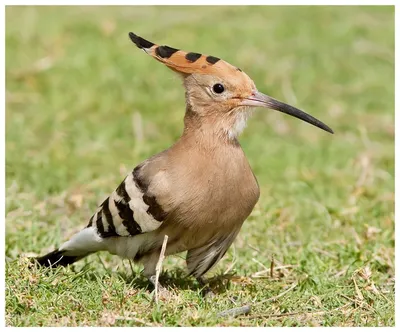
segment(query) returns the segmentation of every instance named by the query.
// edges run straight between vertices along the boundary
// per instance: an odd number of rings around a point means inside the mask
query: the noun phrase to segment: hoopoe
[[[186,91],[186,109],[183,134],[174,145],[146,160],[133,169],[111,195],[99,206],[86,227],[54,251],[36,259],[40,265],[54,267],[67,265],[98,251],[105,251],[144,264],[144,275],[155,285],[156,266],[165,234],[169,237],[165,255],[187,251],[186,261],[189,274],[195,276],[200,283],[204,284],[203,275],[222,258],[238,234],[244,221],[248,217],[258,200],[260,193],[258,183],[238,141],[238,136],[243,130],[253,107],[263,107],[289,114],[333,134],[328,126],[304,112],[259,92],[251,78],[240,69],[216,57],[180,50],[167,46],[160,46],[129,32],[129,37],[136,46],[180,75]]]

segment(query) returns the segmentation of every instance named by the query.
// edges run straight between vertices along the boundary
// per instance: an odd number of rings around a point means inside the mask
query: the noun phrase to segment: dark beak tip
[[[325,131],[329,132],[330,134],[334,134],[334,132],[330,127],[326,126]]]
[[[332,129],[328,127],[329,128],[327,128],[324,130],[330,133],[330,134],[334,134],[334,131]]]

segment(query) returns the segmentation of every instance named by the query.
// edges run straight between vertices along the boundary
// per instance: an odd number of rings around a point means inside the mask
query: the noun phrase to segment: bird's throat
[[[213,141],[221,143],[221,140],[227,143],[237,144],[237,139],[244,129],[246,127],[247,121],[251,114],[251,111],[247,108],[236,109],[225,113],[211,111],[203,114],[192,109],[192,107],[188,106],[186,112],[184,120],[184,135],[190,135],[197,136],[206,141]]]

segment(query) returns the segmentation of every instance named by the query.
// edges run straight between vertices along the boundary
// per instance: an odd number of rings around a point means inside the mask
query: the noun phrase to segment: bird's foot
[[[216,295],[210,287],[206,286],[204,289],[203,287],[202,294],[205,299],[212,299],[216,297]]]
[[[154,288],[154,297],[156,296],[160,299],[165,300],[170,298],[171,297],[170,293],[167,288],[166,288],[163,286],[157,281],[156,282],[156,277],[155,275],[148,278],[151,283],[153,284]],[[157,288],[157,296],[155,291]]]
[[[203,287],[202,292],[203,297],[206,299],[211,299],[215,297],[216,295],[213,291],[209,286],[207,281],[206,281],[204,277],[198,277],[197,280],[202,287]]]

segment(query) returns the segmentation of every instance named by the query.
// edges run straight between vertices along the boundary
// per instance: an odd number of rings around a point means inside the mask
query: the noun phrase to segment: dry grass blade
[[[249,277],[259,279],[264,278],[275,279],[274,275],[273,274],[271,278],[271,268],[269,268],[254,273]],[[281,270],[286,274],[290,273],[288,269],[292,269],[298,266],[299,265],[283,265],[281,266],[273,266],[273,272],[279,271]]]
[[[270,277],[273,278],[274,266],[274,255],[272,255],[271,263],[270,268]]]
[[[260,304],[265,303],[270,301],[274,301],[283,296],[292,290],[297,286],[297,282],[294,282],[291,287],[283,292],[275,296],[259,302],[255,303],[256,304]]]
[[[158,294],[159,276],[162,268],[162,264],[165,257],[166,256],[164,256],[168,240],[168,236],[166,235],[165,234],[160,254],[159,259],[156,266],[156,270],[155,287],[155,302],[158,303]]]
[[[364,300],[364,297],[361,292],[358,286],[354,277],[353,275],[352,280],[354,284],[356,293],[359,300],[362,301]]]
[[[252,258],[252,260],[258,264],[266,270],[268,269],[266,266],[255,258]]]
[[[377,311],[367,303],[364,301],[357,299],[353,299],[343,294],[339,294],[343,297],[350,301],[356,305],[361,308],[366,308],[371,311],[375,313],[377,313]]]

